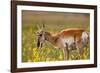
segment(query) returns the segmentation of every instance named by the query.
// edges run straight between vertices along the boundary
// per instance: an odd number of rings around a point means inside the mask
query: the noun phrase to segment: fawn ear
[[[38,36],[39,34],[38,30],[35,34]]]
[[[42,24],[42,30],[45,31],[46,31],[45,24]]]
[[[44,26],[46,25],[42,24],[43,29],[46,27]]]
[[[41,29],[38,23],[37,25],[37,29],[40,30]]]

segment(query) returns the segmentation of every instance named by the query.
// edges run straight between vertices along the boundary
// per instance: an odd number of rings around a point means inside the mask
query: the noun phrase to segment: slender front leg
[[[67,51],[65,47],[63,51],[64,55],[64,60],[69,60],[69,52],[68,49]]]
[[[64,56],[64,60],[69,60],[69,55],[68,44],[66,42],[66,46],[63,50]]]

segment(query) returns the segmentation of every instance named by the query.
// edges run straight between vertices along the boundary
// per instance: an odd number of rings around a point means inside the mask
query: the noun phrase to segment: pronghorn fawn
[[[52,34],[49,32],[45,30],[44,29],[45,26],[43,25],[42,29],[38,29],[41,30],[37,33],[38,35],[38,40],[37,45],[38,49],[41,49],[43,45],[44,42],[47,41],[51,43],[55,48],[60,49],[63,51],[64,56],[64,60],[68,60],[69,58],[69,51],[73,49],[76,49],[79,53],[80,55],[83,54],[83,47],[87,45],[88,44],[89,46],[89,36],[87,32],[83,29],[79,28],[71,28],[65,29],[58,33],[54,35],[55,34]]]

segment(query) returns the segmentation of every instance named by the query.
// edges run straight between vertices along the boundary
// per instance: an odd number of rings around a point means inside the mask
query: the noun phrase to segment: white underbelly
[[[74,37],[65,37],[67,38],[62,38],[62,42],[64,47],[66,47],[66,43],[67,43],[69,47],[73,42],[74,44]]]

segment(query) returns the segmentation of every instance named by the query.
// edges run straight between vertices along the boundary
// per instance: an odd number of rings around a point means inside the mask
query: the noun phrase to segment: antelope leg
[[[63,49],[64,56],[64,60],[69,60],[69,52],[70,51],[66,50],[66,48]]]
[[[63,50],[64,56],[64,60],[69,60],[69,55],[68,44],[66,42],[66,46]]]

